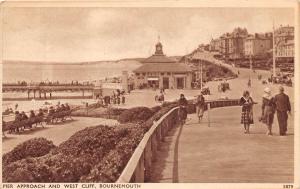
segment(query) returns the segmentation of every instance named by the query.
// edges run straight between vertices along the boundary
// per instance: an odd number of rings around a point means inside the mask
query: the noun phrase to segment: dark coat
[[[276,110],[279,111],[285,112],[287,111],[291,111],[291,107],[290,102],[288,95],[287,95],[283,93],[279,93],[281,94],[277,94],[274,99],[276,106]]]
[[[196,101],[195,105],[199,107],[204,107],[205,105],[205,100],[203,96],[199,97],[201,96],[198,96]]]
[[[179,106],[187,106],[188,104],[187,100],[185,99],[187,98],[180,98],[179,101]]]

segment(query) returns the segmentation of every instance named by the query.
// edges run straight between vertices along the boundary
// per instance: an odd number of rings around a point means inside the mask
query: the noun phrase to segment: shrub
[[[160,106],[155,106],[150,109],[155,113],[159,111],[159,109],[160,111],[162,107]]]
[[[107,165],[107,166],[114,165],[124,167],[136,147],[143,136],[144,132],[140,126],[134,126],[130,124],[125,125],[127,126],[114,128],[100,125],[95,127],[90,127],[77,132],[64,142],[45,156],[20,160],[5,166],[3,170],[5,173],[3,178],[4,182],[79,182],[81,178],[87,176],[96,165],[102,166]],[[118,154],[115,159],[113,155],[107,156],[107,154]],[[102,182],[105,180],[95,180],[95,182]],[[117,161],[119,156],[121,161]],[[120,141],[124,143],[122,146]],[[107,162],[115,162],[111,164]],[[108,166],[105,170],[109,170]],[[110,169],[114,169],[114,167],[110,167]],[[112,174],[116,175],[117,173]]]
[[[2,162],[3,166],[7,165],[18,160],[24,159],[30,157],[39,157],[45,155],[49,153],[51,149],[55,148],[55,146],[52,141],[50,141],[44,138],[34,138],[29,140],[28,140],[18,145],[11,151],[3,155],[2,160]]]
[[[42,162],[40,158],[26,158],[28,159],[23,159],[12,163],[3,167],[3,178],[3,182],[52,182],[52,174],[48,166],[43,163]]]
[[[143,130],[140,125],[131,126],[127,127],[128,131],[128,135],[120,140],[115,149],[110,151],[91,171],[88,175],[81,177],[80,182],[115,182],[119,177],[135,150],[139,143],[142,139],[144,134]],[[127,126],[122,126],[125,127]]]
[[[88,114],[86,109],[80,109],[75,111],[71,113],[72,116],[76,116],[91,117],[98,117],[110,119],[114,119],[117,120],[121,113],[127,109],[119,108],[105,108],[101,107],[99,108],[93,109],[88,111]]]
[[[136,107],[129,109],[122,112],[118,120],[120,123],[137,122],[141,121],[145,121],[151,117],[154,113],[150,108],[144,107]]]

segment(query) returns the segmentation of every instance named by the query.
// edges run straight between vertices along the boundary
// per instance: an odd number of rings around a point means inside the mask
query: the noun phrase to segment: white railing
[[[155,159],[157,150],[158,150],[158,146],[159,142],[163,140],[163,138],[171,128],[175,127],[177,123],[178,107],[175,107],[159,119],[158,121],[154,122],[150,130],[146,133],[136,149],[133,154],[116,183],[140,182],[139,183],[149,180],[151,171],[152,163]]]
[[[119,178],[116,182],[119,183],[130,183],[128,182],[142,183],[149,180],[151,174],[152,162],[155,161],[156,155],[157,149],[158,151],[159,142],[163,141],[166,135],[169,130],[175,127],[178,122],[178,107],[175,107],[168,112],[157,121],[153,123],[153,124],[149,131],[146,133],[131,157],[126,166],[122,172]],[[231,99],[226,100],[222,100],[206,101],[206,108],[214,108],[232,106],[239,106],[239,99]],[[191,112],[195,112],[195,107],[193,107]]]

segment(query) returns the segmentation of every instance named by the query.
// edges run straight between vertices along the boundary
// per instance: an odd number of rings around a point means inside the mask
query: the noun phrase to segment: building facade
[[[212,51],[220,51],[220,44],[221,46],[220,42],[221,42],[219,38],[217,39],[212,39],[209,46],[209,50]]]
[[[276,57],[294,57],[294,27],[290,26],[283,26],[285,27],[281,27],[276,30],[275,30],[274,34],[275,46],[275,51]]]
[[[219,52],[223,55],[221,56],[225,59],[229,58],[229,33],[225,33],[227,34],[223,34],[220,38],[220,50]]]
[[[253,57],[262,57],[266,55],[272,48],[272,34],[267,33],[265,34],[257,34],[251,35],[245,39],[244,47],[245,57],[248,58],[252,56]]]
[[[228,55],[229,59],[242,59],[244,56],[244,42],[248,35],[247,29],[245,28],[243,29],[239,27],[237,29],[236,27],[230,35],[228,35]]]
[[[160,42],[156,44],[155,52],[156,53],[142,61],[143,65],[133,71],[135,75],[135,88],[143,88],[147,87],[165,89],[190,89],[192,81],[192,69],[188,65],[184,63],[180,63],[167,57],[163,52],[162,44]]]
[[[276,51],[276,57],[294,57],[294,40],[289,40],[277,46]]]

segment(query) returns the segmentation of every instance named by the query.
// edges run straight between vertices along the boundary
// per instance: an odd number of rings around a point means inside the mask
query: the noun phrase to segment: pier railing
[[[131,182],[140,183],[149,181],[151,174],[152,164],[156,158],[156,154],[159,148],[159,143],[164,140],[164,138],[169,130],[175,127],[178,122],[178,107],[175,107],[159,119],[158,121],[154,122],[150,130],[146,133],[131,157],[126,166],[122,172],[116,183],[127,183]],[[239,99],[230,99],[228,100],[222,100],[206,101],[206,109],[230,106],[239,106]],[[195,105],[190,104],[190,113],[195,113]]]

